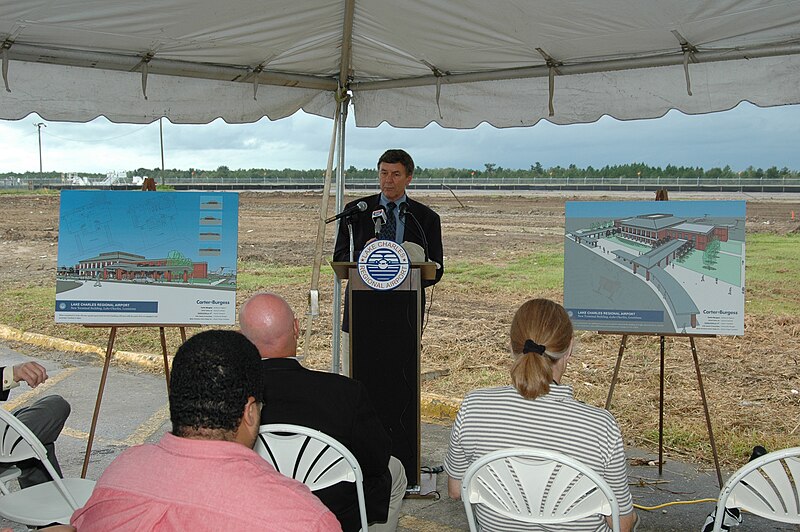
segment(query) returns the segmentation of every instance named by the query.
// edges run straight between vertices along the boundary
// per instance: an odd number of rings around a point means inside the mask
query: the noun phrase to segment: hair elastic
[[[530,339],[527,339],[524,344],[522,352],[525,354],[530,353],[534,353],[545,356],[546,347],[537,343]]]

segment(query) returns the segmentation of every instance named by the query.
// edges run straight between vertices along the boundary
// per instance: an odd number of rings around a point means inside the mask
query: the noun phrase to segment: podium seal
[[[390,240],[376,240],[367,245],[360,254],[357,262],[359,275],[365,284],[375,290],[393,290],[403,282],[408,275],[410,267],[408,255],[402,245]]]

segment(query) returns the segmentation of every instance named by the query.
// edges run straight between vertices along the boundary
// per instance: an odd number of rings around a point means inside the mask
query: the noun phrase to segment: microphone
[[[408,210],[408,205],[406,201],[404,201],[399,204],[398,211],[398,215],[400,220],[404,222],[405,222],[405,216]]]
[[[366,211],[367,207],[367,203],[364,201],[359,201],[359,202],[345,209],[338,214],[325,220],[326,224],[342,218],[344,218],[357,213]]]
[[[373,211],[371,216],[373,221],[375,225],[375,238],[379,238],[382,225],[387,222],[387,217],[385,209],[383,206],[379,206],[379,208]]]

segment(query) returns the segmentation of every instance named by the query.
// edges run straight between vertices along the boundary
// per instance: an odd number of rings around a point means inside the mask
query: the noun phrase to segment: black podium
[[[374,290],[361,280],[355,262],[333,262],[332,267],[340,279],[348,279],[350,343],[350,361],[351,377],[364,383],[381,420],[392,440],[392,454],[403,463],[409,484],[417,487],[420,482],[420,343],[422,320],[422,279],[435,279],[435,263],[413,263],[406,279],[395,289],[386,291]]]

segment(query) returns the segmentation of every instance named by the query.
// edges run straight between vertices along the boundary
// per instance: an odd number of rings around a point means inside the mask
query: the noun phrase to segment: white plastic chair
[[[738,508],[767,519],[787,523],[800,524],[800,447],[795,447],[769,453],[747,463],[730,477],[721,490],[717,505],[716,516],[713,531],[720,532],[726,508]]]
[[[312,492],[343,482],[354,482],[358,500],[362,532],[367,532],[368,525],[363,485],[363,474],[356,458],[345,446],[333,438],[319,431],[298,425],[286,424],[267,424],[261,426],[254,450],[274,466],[276,470],[284,475],[295,479],[307,485]]]
[[[39,459],[54,480],[0,495],[0,515],[7,519],[30,526],[41,526],[56,522],[68,524],[72,513],[87,501],[95,485],[95,481],[78,478],[61,478],[47,458],[47,453],[42,443],[26,426],[9,412],[0,407],[0,463],[14,463],[29,459]]]
[[[492,512],[509,519],[526,523],[552,525],[573,521],[597,514],[611,516],[613,532],[620,532],[619,505],[613,492],[604,479],[589,467],[576,460],[557,452],[539,449],[518,447],[495,451],[485,455],[473,463],[467,470],[462,481],[461,494],[471,532],[480,531],[474,513],[473,505],[483,505]]]

